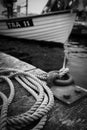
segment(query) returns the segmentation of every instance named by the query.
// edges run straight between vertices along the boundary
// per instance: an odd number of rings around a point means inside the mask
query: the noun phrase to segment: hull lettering
[[[15,21],[11,21],[7,22],[7,25],[9,29],[21,28],[25,27],[29,27],[33,26],[33,22],[32,19],[28,19],[30,20],[25,20]]]

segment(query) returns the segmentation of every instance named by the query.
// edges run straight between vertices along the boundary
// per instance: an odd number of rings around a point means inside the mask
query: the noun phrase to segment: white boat
[[[42,41],[49,41],[65,43],[67,40],[72,30],[74,24],[75,18],[75,13],[71,13],[70,10],[63,10],[65,11],[60,11],[52,12],[44,14],[36,14],[21,16],[14,17],[10,18],[0,19],[0,35],[8,36],[16,38],[27,39],[37,40]]]

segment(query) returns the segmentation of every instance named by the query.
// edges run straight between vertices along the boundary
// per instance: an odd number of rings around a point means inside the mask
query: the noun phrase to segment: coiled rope
[[[6,130],[7,120],[7,115],[8,103],[7,98],[1,91],[0,94],[1,99],[2,97],[3,103],[0,117],[0,130]]]
[[[23,72],[19,70],[10,68],[1,68],[0,70],[0,74],[2,75],[10,72],[10,74],[6,76],[0,76],[0,79],[5,80],[7,82],[10,87],[10,94],[7,100],[8,106],[12,102],[14,95],[15,91],[14,90],[14,86],[11,80],[11,78],[17,79],[16,80],[17,82],[30,93],[32,94],[32,95],[36,100],[35,104],[26,112],[16,116],[7,117],[7,124],[9,128],[13,127],[15,129],[22,129],[20,128],[27,126],[25,125],[30,125],[35,121],[39,121],[37,125],[32,128],[32,130],[39,130],[43,127],[45,123],[47,118],[47,114],[50,110],[52,107],[54,103],[54,99],[53,94],[50,89],[45,85],[47,84],[45,84],[36,77],[33,75],[29,73]],[[2,112],[1,110],[1,114],[2,116]],[[3,127],[3,123],[2,121],[2,125]],[[5,118],[6,120],[6,115]]]

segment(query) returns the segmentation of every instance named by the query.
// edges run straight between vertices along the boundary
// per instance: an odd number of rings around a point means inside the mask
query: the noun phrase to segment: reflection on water
[[[66,45],[66,49],[68,53],[69,65],[70,71],[73,76],[74,79],[76,83],[77,84],[83,87],[87,88],[86,85],[87,87],[87,40],[85,39],[86,40],[82,39],[70,39],[70,42]]]

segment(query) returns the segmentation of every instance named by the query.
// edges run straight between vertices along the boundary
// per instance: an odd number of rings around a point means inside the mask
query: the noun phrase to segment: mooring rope
[[[7,97],[5,96],[6,95],[1,92],[0,93],[0,97],[2,98],[3,102],[2,109],[1,109],[0,122],[0,130],[8,130],[6,129],[7,121],[7,116],[8,102]]]
[[[7,81],[7,83],[10,88],[10,94],[8,98],[8,105],[11,103],[14,97],[15,92],[13,83],[12,82],[8,77],[4,76],[0,76],[0,79],[4,80],[6,83]]]
[[[13,128],[17,129],[15,128],[19,129],[26,126],[27,125],[32,124],[34,121],[39,120],[38,124],[33,128],[31,129],[34,130],[39,130],[43,127],[45,123],[47,118],[47,114],[50,110],[52,107],[54,103],[54,99],[53,94],[50,89],[45,85],[47,84],[45,84],[36,77],[33,75],[29,73],[25,72],[23,72],[20,70],[9,68],[1,68],[0,70],[0,74],[3,75],[5,73],[10,73],[6,75],[8,76],[1,76],[0,77],[2,83],[2,80],[8,81],[7,82],[10,87],[10,93],[11,91],[10,95],[7,100],[9,106],[12,101],[14,96],[14,86],[11,80],[11,78],[13,78],[24,88],[30,93],[32,94],[32,95],[36,100],[35,104],[26,112],[19,115],[8,117],[7,118],[7,124],[9,128],[13,127]]]
[[[6,129],[5,126],[7,123],[7,108],[8,106],[12,101],[13,100],[15,91],[14,92],[14,87],[11,81],[8,77],[4,76],[0,76],[0,79],[4,80],[6,83],[7,81],[7,83],[10,88],[10,94],[8,98],[2,93],[0,91],[0,95],[3,100],[3,103],[1,111],[0,125],[0,130],[5,130]]]
[[[66,59],[67,59],[66,55],[65,55],[62,68],[58,70],[51,71],[47,73],[45,72],[42,74],[36,74],[35,76],[41,80],[49,82],[47,81],[50,80],[48,81],[53,82],[54,78],[56,77],[61,78],[62,77],[69,72],[69,68],[67,67],[66,66]]]
[[[34,97],[36,101],[34,105],[26,112],[19,115],[8,117],[7,118],[7,123],[10,129],[12,126],[15,129],[19,129],[26,126],[26,125],[30,125],[35,121],[39,121],[36,126],[33,127],[32,130],[40,130],[44,125],[47,119],[47,114],[50,110],[52,107],[54,103],[53,93],[51,91],[43,81],[42,83],[42,80],[46,80],[48,83],[48,81],[53,82],[53,80],[55,77],[56,76],[60,78],[65,75],[65,74],[69,72],[69,68],[66,68],[66,55],[64,58],[63,67],[59,70],[55,70],[48,73],[45,72],[41,75],[36,74],[35,76],[30,73],[24,72],[21,70],[10,68],[0,68],[0,81],[1,83],[4,79],[7,82],[10,87],[10,94],[7,100],[9,106],[12,101],[14,96],[15,91],[14,90],[14,86],[11,80],[13,78],[25,89],[30,93],[31,93],[33,97]],[[5,74],[7,76],[2,76]]]

